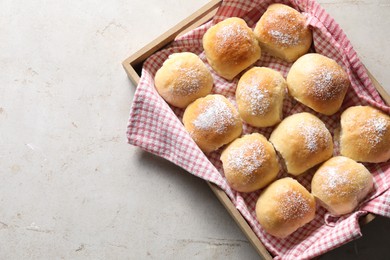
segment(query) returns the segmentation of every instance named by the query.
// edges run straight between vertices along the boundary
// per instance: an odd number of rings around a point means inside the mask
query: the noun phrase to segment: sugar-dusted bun
[[[180,108],[184,108],[198,98],[205,96],[211,92],[213,84],[213,79],[210,72],[198,56],[189,52],[185,52],[181,53],[177,53],[171,54],[158,71],[155,76],[155,86],[158,92],[167,103]]]
[[[315,116],[309,113],[305,112],[294,114],[286,118],[275,128],[270,137],[270,141],[281,155],[286,165],[288,173],[295,175],[301,174],[312,167],[330,158],[333,152],[333,142],[332,137],[329,131],[321,120]]]
[[[264,136],[258,133],[254,133],[249,135],[246,135],[233,141],[221,154],[221,158],[226,179],[231,187],[236,190],[242,192],[251,192],[263,188],[276,178],[279,171],[279,166],[277,156],[272,144],[268,142]]]
[[[311,192],[318,200],[320,205],[327,209],[331,213],[336,216],[351,213],[373,188],[373,178],[369,171],[361,164],[349,158],[341,156],[337,156],[330,159],[321,165],[314,175],[311,184]]]
[[[326,115],[331,115],[337,112],[341,106],[350,83],[348,75],[337,62],[320,54],[311,53],[303,56],[296,61],[292,66],[287,77],[287,81],[289,93],[298,101],[316,111]]]
[[[232,17],[224,20],[209,28],[203,37],[203,47],[208,61],[217,74],[226,79],[231,80],[242,71],[247,68],[259,59],[261,55],[261,50],[256,38],[251,30],[243,19],[235,17]]]
[[[347,109],[342,113],[341,118],[340,149],[340,154],[356,161],[365,162],[376,163],[388,161],[390,158],[390,116],[370,106],[355,106]]]
[[[278,72],[269,68],[261,67],[253,67],[242,75],[238,83],[236,91],[236,99],[239,112],[244,121],[251,125],[258,127],[267,127],[272,126],[281,121],[282,117],[283,100],[287,89],[287,85],[285,80],[282,75]]]
[[[262,49],[274,56],[289,62],[292,62],[304,54],[308,52],[312,42],[312,33],[308,26],[307,26],[305,17],[300,13],[294,9],[286,5],[280,4],[271,4],[257,23],[254,32],[259,42]]]
[[[260,195],[256,205],[256,213],[258,221],[265,231],[274,236],[280,238],[285,238],[309,222],[314,219],[316,207],[315,199],[299,182],[291,178],[287,177],[278,180],[269,185]]]
[[[228,143],[229,143],[241,135],[242,129],[242,122],[236,109],[226,97],[214,93],[213,95],[207,95],[206,97],[198,99],[189,105],[186,109],[183,116],[183,122],[184,126],[194,140],[203,152],[208,153],[215,150]]]

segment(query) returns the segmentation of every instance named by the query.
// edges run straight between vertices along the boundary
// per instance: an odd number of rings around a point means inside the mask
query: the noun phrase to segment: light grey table
[[[186,258],[211,259],[256,259],[257,255],[242,233],[202,180],[197,179],[171,164],[126,144],[125,133],[129,110],[135,88],[131,84],[121,66],[121,61],[203,5],[207,0],[193,1],[154,0],[136,1],[20,1],[2,0],[0,6],[0,259],[179,259]],[[390,2],[386,0],[323,0],[319,1],[342,26],[365,64],[382,85],[390,92],[390,50],[388,46],[390,35]]]

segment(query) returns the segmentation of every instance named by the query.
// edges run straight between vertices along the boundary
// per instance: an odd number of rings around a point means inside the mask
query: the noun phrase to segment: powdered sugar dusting
[[[294,190],[290,190],[284,194],[283,193],[280,199],[280,207],[281,217],[285,220],[298,219],[304,217],[310,210],[310,201],[306,198],[299,192]]]
[[[249,104],[250,111],[251,115],[257,116],[258,115],[263,115],[268,111],[270,107],[269,92],[267,89],[263,89],[258,86],[259,84],[255,79],[251,79],[253,80],[248,84],[243,85],[242,91],[241,93],[241,97],[245,102]]]
[[[313,120],[308,123],[300,123],[299,126],[301,135],[303,135],[305,140],[305,145],[307,149],[311,152],[316,152],[319,148],[319,142],[322,138],[326,134],[321,127],[317,125],[315,121],[314,122]]]
[[[333,196],[335,194],[342,196],[348,195],[347,191],[346,190],[341,187],[343,187],[347,185],[349,186],[353,185],[353,179],[352,181],[353,176],[344,170],[342,171],[337,170],[337,168],[328,166],[324,169],[323,170],[324,180],[322,184],[322,188],[323,192],[329,196]]]
[[[213,130],[220,134],[224,133],[227,129],[227,128],[235,123],[235,117],[231,108],[224,102],[224,98],[220,96],[215,96],[215,99],[207,100],[205,106],[204,111],[195,119],[193,123],[195,127],[201,130]]]
[[[261,167],[265,159],[264,160],[265,153],[265,149],[262,143],[256,142],[251,143],[247,143],[239,147],[233,149],[229,151],[227,158],[227,168],[233,170],[231,171],[239,172],[247,176],[251,175]]]
[[[276,30],[270,30],[269,33],[278,43],[285,45],[297,45],[300,41],[299,36],[281,32],[282,31]]]
[[[381,117],[374,117],[366,121],[363,127],[363,133],[368,141],[374,146],[378,145],[383,139],[384,136],[386,132],[390,127],[388,122],[385,118]]]
[[[275,42],[282,46],[293,46],[297,45],[302,41],[300,36],[301,32],[305,27],[304,23],[304,19],[299,17],[299,13],[298,15],[287,10],[280,9],[271,14],[269,18],[266,23],[269,24],[264,26],[267,28],[271,28],[267,32],[268,34],[273,40]]]
[[[339,95],[339,93],[343,91],[345,87],[345,85],[339,83],[337,79],[343,76],[338,72],[330,69],[326,67],[321,67],[312,74],[312,81],[306,83],[311,85],[311,91],[314,97],[321,100],[329,100],[333,99]]]
[[[177,72],[178,77],[176,81],[175,88],[171,88],[172,92],[176,93],[182,96],[187,96],[197,92],[202,86],[201,78],[202,78],[201,72],[199,69],[195,68],[187,68],[180,65],[182,64],[177,64],[176,70]]]
[[[238,24],[231,23],[226,26],[221,27],[221,28],[216,34],[216,38],[218,39],[216,43],[217,50],[221,50],[225,48],[235,42],[236,42],[238,37],[245,39],[249,41],[251,40],[251,37],[248,31],[243,28]]]
[[[280,8],[276,10],[276,13],[280,16],[286,16],[291,15],[291,11],[287,9],[283,8]],[[296,19],[294,18],[292,17],[292,19]]]

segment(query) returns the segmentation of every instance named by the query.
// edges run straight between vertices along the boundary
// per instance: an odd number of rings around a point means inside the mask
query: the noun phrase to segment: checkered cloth
[[[286,238],[278,239],[266,233],[259,224],[255,215],[255,204],[260,192],[244,193],[236,192],[229,187],[224,176],[220,159],[221,149],[206,156],[198,147],[183,127],[181,120],[184,110],[169,106],[159,95],[154,86],[154,75],[170,54],[187,51],[197,54],[206,64],[212,73],[214,80],[213,93],[222,94],[235,104],[235,89],[239,76],[229,82],[218,76],[207,63],[202,46],[202,36],[210,26],[228,17],[235,16],[243,18],[252,29],[266,9],[275,0],[229,0],[223,1],[213,20],[178,38],[167,47],[148,58],[143,66],[141,80],[137,88],[131,109],[127,135],[129,143],[168,160],[197,176],[215,184],[225,191],[228,196],[275,259],[308,259],[319,255],[361,236],[358,219],[369,212],[390,217],[390,162],[366,165],[374,177],[375,189],[355,212],[341,217],[332,217],[325,209],[318,207],[315,219]],[[290,98],[285,99],[283,111],[285,117],[292,114],[305,111],[313,113],[324,122],[332,134],[339,127],[340,115],[347,107],[354,105],[370,105],[390,114],[390,107],[386,106],[369,79],[366,71],[346,36],[336,22],[314,0],[283,0],[278,2],[290,5],[304,14],[313,32],[314,43],[311,51],[319,53],[336,60],[348,72],[352,85],[339,112],[331,116],[322,115],[315,112]],[[272,57],[263,51],[262,58],[254,65],[269,67],[279,71],[286,77],[291,64]],[[269,138],[273,128],[254,128],[244,123],[243,134],[258,132]],[[295,178],[309,190],[313,171],[312,172]],[[336,142],[334,154],[340,153]],[[286,172],[280,172],[279,177],[287,176]]]

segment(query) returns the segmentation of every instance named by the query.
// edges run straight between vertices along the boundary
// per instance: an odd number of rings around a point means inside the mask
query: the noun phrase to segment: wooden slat
[[[374,86],[377,90],[388,106],[390,103],[390,96],[386,91],[383,86],[380,85],[380,84],[368,70],[366,69],[371,80]]]
[[[236,222],[242,231],[246,236],[255,249],[258,253],[260,255],[265,259],[272,259],[272,257],[254,232],[238,210],[235,207],[227,195],[224,191],[214,184],[207,182],[207,183],[216,196],[219,200],[224,206],[227,210],[231,216]]]
[[[142,66],[143,62],[151,55],[172,41],[178,36],[183,34],[195,28],[211,19],[215,14],[222,0],[212,0],[193,14],[160,36],[122,62],[122,64],[129,77],[135,85],[139,84],[140,76],[136,70],[137,67]],[[224,206],[243,232],[259,254],[261,256],[265,259],[272,259],[272,257],[253,231],[241,214],[240,214],[224,191],[217,186],[207,181],[208,185],[219,200]],[[369,71],[368,74],[376,88],[387,104],[390,104],[390,96]],[[368,214],[359,219],[359,223],[363,225],[368,223],[374,219],[376,215]]]

